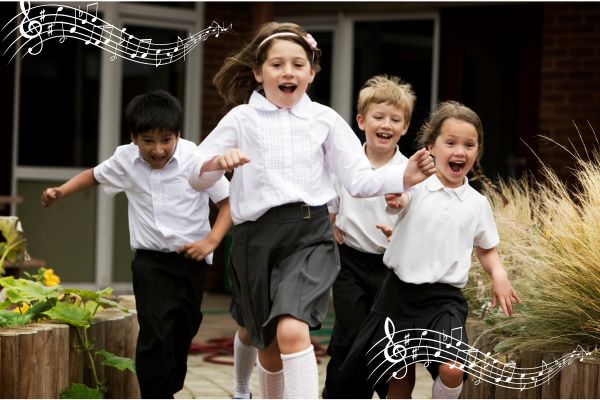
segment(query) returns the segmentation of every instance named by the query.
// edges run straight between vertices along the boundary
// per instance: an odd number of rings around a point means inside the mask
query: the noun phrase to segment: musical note
[[[140,39],[128,33],[125,28],[116,27],[119,33],[114,32],[115,26],[98,17],[99,1],[80,6],[58,5],[51,5],[49,10],[48,5],[32,5],[29,1],[21,0],[20,5],[20,13],[16,18],[20,18],[20,24],[17,32],[22,40],[13,40],[11,46],[15,50],[11,60],[24,48],[28,51],[22,56],[39,54],[43,49],[43,41],[50,39],[59,39],[61,44],[68,38],[79,40],[88,45],[92,44],[101,49],[111,53],[110,61],[114,61],[118,57],[143,64],[159,66],[187,59],[187,54],[209,37],[218,37],[221,33],[229,30],[232,26],[222,26],[213,21],[210,27],[193,34],[188,31],[184,37],[176,36],[176,41],[171,43],[153,43],[152,39]]]
[[[35,19],[30,20],[28,15],[31,8],[29,1],[21,1],[20,4],[21,11],[23,15],[23,19],[20,24],[19,28],[21,35],[30,41],[31,39],[38,38],[40,39],[39,46],[39,50],[34,53],[34,49],[37,45],[28,48],[28,53],[32,55],[36,55],[40,53],[43,48],[43,40],[41,36],[43,29],[41,22]],[[27,23],[27,29],[24,28]],[[29,32],[33,32],[32,34]],[[26,7],[25,2],[27,5]]]
[[[86,5],[86,15],[84,19],[82,21],[82,25],[85,25],[87,22],[87,18],[89,14],[89,7],[94,6],[95,8],[95,12],[94,16],[91,21],[91,23],[94,23],[96,21],[97,17],[98,7],[98,3],[92,3],[88,5]]]
[[[501,381],[503,377],[505,369],[508,368],[512,368],[512,371],[509,377],[505,379],[506,383],[511,381],[515,371],[516,363],[514,362],[510,362],[505,364],[504,365],[499,375],[495,380],[496,384],[497,383]]]

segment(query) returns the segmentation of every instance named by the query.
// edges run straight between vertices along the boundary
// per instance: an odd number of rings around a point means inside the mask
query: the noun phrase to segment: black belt
[[[256,221],[260,221],[274,223],[289,222],[307,220],[305,221],[328,215],[328,210],[326,205],[314,206],[310,206],[301,202],[296,203],[291,203],[271,208]]]

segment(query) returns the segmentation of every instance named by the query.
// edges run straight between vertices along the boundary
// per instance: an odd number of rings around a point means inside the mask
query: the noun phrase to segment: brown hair
[[[414,105],[416,100],[416,96],[410,84],[395,76],[389,76],[384,74],[375,76],[367,80],[359,92],[357,103],[357,112],[363,116],[365,116],[371,104],[389,103],[403,111],[406,124],[410,122]]]
[[[478,115],[468,107],[456,101],[446,101],[439,104],[431,114],[427,122],[420,129],[417,139],[418,143],[428,148],[433,145],[440,133],[441,126],[446,119],[452,118],[469,123],[475,127],[477,134],[478,149],[477,150],[477,157],[472,168],[470,181],[479,181],[484,185],[486,190],[492,189],[498,192],[506,205],[508,202],[507,198],[502,194],[498,186],[491,181],[484,173],[480,163],[480,160],[483,153],[483,137],[484,133],[481,121]]]
[[[265,61],[269,50],[274,40],[288,40],[300,45],[305,51],[312,68],[318,73],[320,69],[319,60],[322,51],[317,48],[311,49],[305,38],[308,33],[298,25],[293,23],[285,23],[269,22],[260,26],[250,42],[234,54],[226,58],[223,65],[213,78],[213,83],[216,87],[220,96],[225,100],[227,106],[232,106],[247,103],[252,93],[258,85],[253,74],[253,68],[259,68]],[[262,41],[274,33],[291,32],[297,35],[281,36],[271,39],[259,47]]]

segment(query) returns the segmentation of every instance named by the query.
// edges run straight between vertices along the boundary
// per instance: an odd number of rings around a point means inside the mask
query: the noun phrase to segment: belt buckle
[[[301,206],[301,210],[302,218],[305,219],[311,219],[310,205],[304,204],[302,205]]]

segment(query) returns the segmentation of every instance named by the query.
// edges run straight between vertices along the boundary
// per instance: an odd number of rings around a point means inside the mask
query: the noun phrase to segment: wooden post
[[[597,398],[600,394],[600,361],[596,360],[584,359],[581,363],[578,359],[563,369],[560,379],[560,398]]]
[[[19,384],[18,365],[19,360],[18,349],[19,331],[12,329],[11,328],[0,329],[0,398],[17,398],[17,388]]]

